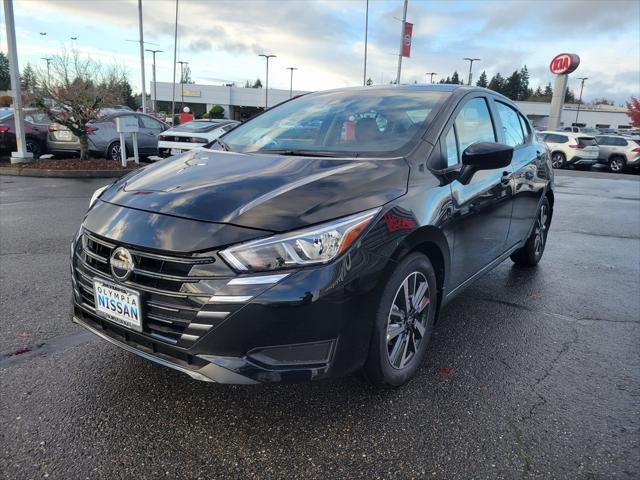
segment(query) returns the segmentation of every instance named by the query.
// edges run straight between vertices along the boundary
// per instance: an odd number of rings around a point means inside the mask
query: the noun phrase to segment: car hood
[[[409,168],[404,159],[337,159],[211,151],[194,151],[186,154],[161,161],[118,181],[101,196],[101,200],[113,204],[146,211],[214,223],[224,223],[276,232],[286,231],[380,206],[406,193]]]

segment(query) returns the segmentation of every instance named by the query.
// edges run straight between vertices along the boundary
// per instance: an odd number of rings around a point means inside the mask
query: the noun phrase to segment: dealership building
[[[176,84],[175,89],[175,103],[177,109],[186,105],[198,118],[216,104],[224,108],[226,118],[241,120],[248,118],[262,110],[265,104],[265,90],[261,88],[249,88],[230,86],[223,86],[196,84],[184,84],[181,92],[181,84]],[[596,108],[581,106],[579,113],[576,105],[566,104],[563,110],[561,120],[561,126],[575,125],[596,128],[631,128],[630,121],[625,108],[603,105]],[[547,127],[550,109],[550,103],[537,102],[516,102],[520,109],[530,120],[536,128],[541,130]],[[173,94],[171,82],[157,82],[157,111],[170,112]],[[290,99],[290,90],[275,89],[268,89],[268,105],[272,106]],[[295,96],[310,92],[294,90],[291,95]],[[152,82],[151,91],[153,96],[154,86]],[[578,113],[578,120],[576,123],[576,113]]]

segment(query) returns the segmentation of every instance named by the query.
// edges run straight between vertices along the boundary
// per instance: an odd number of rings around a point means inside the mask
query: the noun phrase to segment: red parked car
[[[26,150],[34,154],[34,158],[38,158],[41,154],[45,153],[46,147],[46,139],[48,132],[48,125],[51,123],[47,116],[40,112],[25,110],[25,130]],[[6,155],[17,150],[16,142],[14,114],[13,110],[8,110],[0,113],[0,154]]]

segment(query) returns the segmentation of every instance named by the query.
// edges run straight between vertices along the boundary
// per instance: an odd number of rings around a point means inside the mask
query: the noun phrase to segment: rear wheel
[[[386,387],[397,387],[408,381],[415,373],[425,358],[437,308],[437,284],[434,270],[428,258],[422,254],[414,253],[404,258],[392,273],[383,289],[378,306],[369,354],[365,366],[365,374],[372,383]]]
[[[609,161],[609,167],[611,172],[616,173],[622,173],[624,170],[626,166],[626,162],[625,161],[622,157],[616,156],[612,157]]]
[[[26,138],[25,143],[25,147],[27,152],[29,152],[33,154],[33,158],[35,159],[39,158],[39,157],[41,153],[41,148],[40,143],[36,140],[32,138]]]
[[[517,265],[533,267],[537,265],[542,257],[546,245],[546,241],[551,218],[550,205],[546,196],[542,201],[537,214],[532,232],[524,247],[514,252],[511,256],[512,261]]]
[[[121,161],[121,146],[119,141],[117,141],[112,143],[109,147],[107,151],[107,159],[118,161]]]
[[[560,152],[554,152],[551,159],[553,168],[557,169],[561,169],[565,167],[566,162],[566,158],[564,154]]]

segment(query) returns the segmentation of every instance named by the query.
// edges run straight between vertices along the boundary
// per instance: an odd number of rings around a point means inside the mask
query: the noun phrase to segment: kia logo
[[[577,69],[581,60],[577,54],[562,53],[555,56],[551,61],[549,66],[551,73],[558,75],[567,74],[571,73]]]

